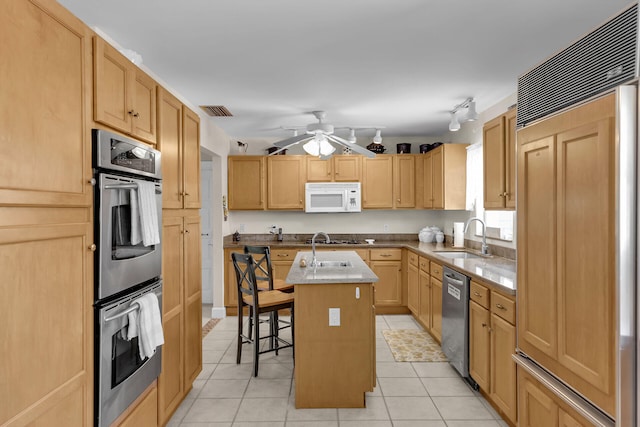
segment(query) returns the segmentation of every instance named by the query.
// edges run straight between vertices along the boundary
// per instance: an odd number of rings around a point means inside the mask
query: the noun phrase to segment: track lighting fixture
[[[382,129],[376,129],[376,133],[374,137],[372,142],[376,144],[380,144],[382,143],[381,130]]]
[[[460,121],[458,120],[457,113],[459,110],[464,108],[467,109],[467,114],[464,116],[462,121],[473,121],[477,120],[478,116],[474,99],[470,97],[468,98],[460,104],[455,106],[451,113],[451,120],[449,126],[449,131],[458,131],[460,128]]]
[[[346,139],[349,143],[356,143],[357,139],[355,135],[355,129],[351,128],[348,136]]]

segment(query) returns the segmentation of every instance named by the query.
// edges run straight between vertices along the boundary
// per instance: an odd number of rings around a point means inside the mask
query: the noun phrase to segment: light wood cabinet
[[[491,350],[490,343],[490,313],[488,309],[482,306],[473,300],[469,301],[469,371],[471,378],[473,378],[481,389],[486,391],[490,390],[490,354]]]
[[[92,85],[91,30],[54,0],[0,1],[0,31],[2,58],[0,69],[3,85],[0,95],[0,275],[0,308],[3,318],[0,322],[0,359],[3,363],[0,378],[0,426],[76,426],[93,425],[94,377],[93,266],[93,245],[91,166],[91,92]]]
[[[394,205],[393,198],[394,194],[393,175],[393,155],[376,155],[376,158],[362,158],[362,205],[363,209],[392,209]]]
[[[408,307],[412,314],[417,317],[419,315],[420,303],[420,288],[419,261],[419,257],[416,253],[409,251],[407,255],[408,260],[407,283],[407,301]]]
[[[466,201],[466,144],[444,144],[424,154],[418,155],[416,171],[416,181],[417,207],[425,209],[464,209]]]
[[[516,108],[489,121],[483,126],[483,157],[484,209],[515,209],[515,185],[516,159],[515,155],[516,141]]]
[[[185,211],[183,216],[171,216],[181,211],[163,210],[163,326],[165,338],[162,356],[162,369],[158,381],[158,407],[159,421],[164,425],[191,388],[193,382],[201,370],[202,365],[201,328],[202,318],[201,309],[201,288],[200,219],[197,211]]]
[[[418,260],[419,270],[419,297],[419,304],[416,318],[426,331],[430,332],[433,337],[439,342],[441,341],[442,329],[442,283],[441,279],[442,275],[442,266],[432,261],[425,257],[420,256]]]
[[[158,404],[157,382],[154,382],[149,388],[142,393],[120,417],[113,422],[112,427],[158,427],[158,423],[157,402]]]
[[[438,342],[441,342],[442,336],[442,281],[434,277],[431,277],[431,333]]]
[[[267,158],[267,209],[299,210],[303,210],[305,205],[306,156],[271,156]]]
[[[399,155],[393,156],[394,161],[393,172],[394,198],[394,208],[416,208],[416,193],[415,189],[416,177],[416,155]]]
[[[314,156],[306,156],[306,182],[324,182],[328,181],[345,182],[361,182],[361,168],[362,156],[356,155],[337,155],[327,160],[323,160]]]
[[[274,279],[286,280],[286,278],[292,265],[296,255],[299,249],[279,249],[272,249],[271,254],[272,266]]]
[[[388,248],[390,249],[371,249],[369,254],[370,258],[369,264],[372,271],[379,277],[379,281],[375,285],[375,303],[376,309],[390,306],[393,307],[401,307],[403,304],[402,279],[402,249]]]
[[[100,37],[94,36],[94,120],[152,144],[156,144],[156,82],[116,49]]]
[[[615,252],[613,248],[615,236],[615,185],[613,160],[615,144],[614,120],[615,108],[614,94],[607,96],[518,131],[518,249],[518,346],[526,353],[610,415],[615,414],[615,373],[616,369],[615,346]]]
[[[264,210],[266,206],[266,158],[263,156],[228,156],[228,188],[229,210]]]
[[[427,272],[420,270],[419,273],[419,296],[420,300],[418,320],[427,331],[430,331],[431,327],[431,276]]]
[[[524,427],[589,427],[594,425],[583,417],[556,396],[522,368],[518,367],[517,371],[519,387],[519,426]]]
[[[185,106],[174,96],[159,86],[158,91],[158,148],[162,154],[163,190],[163,209],[183,209],[200,208],[201,204],[200,187],[200,155],[199,132],[199,116]]]
[[[312,408],[365,407],[365,393],[373,390],[375,383],[375,324],[373,286],[369,283],[325,284],[308,284],[296,286],[295,341],[295,408]],[[341,327],[329,326],[326,319],[329,308],[341,308]],[[357,291],[360,297],[356,299]]]
[[[0,33],[3,60],[0,69],[4,87],[0,92],[0,130],[0,199],[3,205],[17,204],[36,206],[91,206],[94,188],[89,184],[91,177],[91,128],[90,124],[91,104],[91,31],[58,4],[50,0],[35,1],[3,2],[0,8]]]

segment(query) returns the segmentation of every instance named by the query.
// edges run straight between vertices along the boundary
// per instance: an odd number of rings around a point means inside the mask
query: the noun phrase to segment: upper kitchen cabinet
[[[136,66],[116,49],[99,37],[94,36],[94,120],[152,144],[156,144],[156,82]]]
[[[266,158],[263,156],[249,156],[239,155],[237,156],[228,156],[228,197],[230,210],[264,210],[266,198]]]
[[[2,205],[42,205],[91,206],[93,194],[91,163],[91,129],[90,125],[91,99],[91,31],[80,21],[53,0],[37,1],[0,1],[0,33],[2,58],[0,69],[3,85],[0,95],[0,130],[0,200]]]
[[[435,149],[419,156],[416,177],[417,207],[428,209],[445,209],[456,210],[465,209],[466,199],[466,144],[443,144]]]
[[[394,194],[394,208],[415,208],[416,204],[415,177],[416,177],[415,170],[416,170],[415,163],[416,156],[408,154],[406,155],[398,155],[394,156],[393,178]]]
[[[165,89],[158,87],[158,148],[162,154],[163,192],[163,208],[170,209],[183,209],[200,208],[201,204],[200,189],[200,171],[199,117]]]
[[[305,198],[306,160],[306,156],[294,156],[267,156],[267,209],[300,210],[304,210]]]
[[[515,209],[515,191],[516,157],[515,153],[516,145],[516,109],[514,108],[508,112],[485,123],[483,130],[483,154],[484,162],[483,175],[484,181],[484,208],[492,210],[501,209]]]
[[[379,154],[374,158],[362,158],[362,207],[365,209],[390,209],[394,207],[393,194],[394,187],[393,182],[393,155],[383,155]]]
[[[610,95],[518,130],[517,271],[517,325],[518,347],[529,356],[563,379],[579,393],[609,414],[615,414],[616,396],[616,319],[615,315],[616,287],[615,215],[616,209],[614,166],[615,134],[615,95]]]
[[[323,160],[314,156],[307,156],[306,161],[307,175],[306,182],[325,182],[329,181],[344,182],[359,182],[361,179],[361,167],[362,157],[358,155],[338,155],[327,160]]]

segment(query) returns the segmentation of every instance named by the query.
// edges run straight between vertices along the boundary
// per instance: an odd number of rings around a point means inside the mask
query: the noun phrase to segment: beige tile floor
[[[260,356],[259,377],[252,377],[252,360],[249,346],[245,345],[240,366],[235,364],[237,318],[233,317],[224,318],[203,340],[203,370],[194,383],[193,388],[167,425],[171,427],[356,427],[503,427],[507,425],[482,397],[470,388],[446,362],[395,362],[389,348],[380,331],[384,329],[398,329],[421,328],[410,315],[387,315],[376,317],[377,385],[373,392],[366,395],[366,409],[296,409],[294,401],[295,390],[291,352],[283,349],[278,356],[271,352]]]

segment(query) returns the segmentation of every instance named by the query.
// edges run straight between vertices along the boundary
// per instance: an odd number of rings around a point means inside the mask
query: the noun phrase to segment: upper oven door
[[[138,226],[139,216],[136,197],[132,197],[132,193],[142,181],[138,179],[107,174],[100,174],[97,191],[96,210],[96,234],[98,238],[97,264],[98,268],[96,287],[96,299],[100,300],[122,292],[131,287],[161,276],[161,244],[144,246],[135,230]],[[155,199],[158,218],[158,232],[161,236],[162,210],[162,183],[155,183]]]

